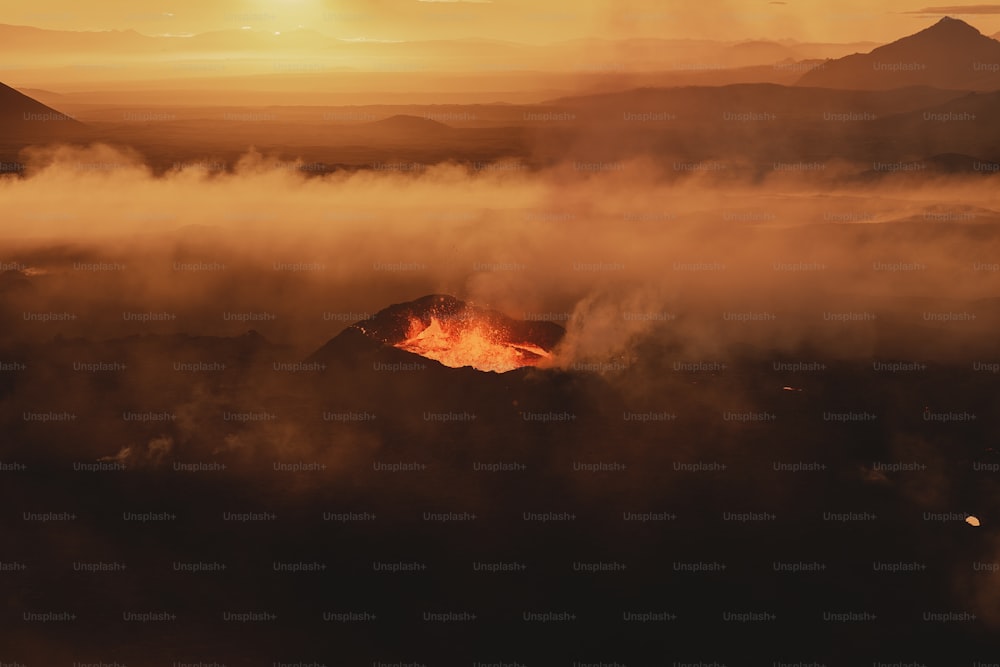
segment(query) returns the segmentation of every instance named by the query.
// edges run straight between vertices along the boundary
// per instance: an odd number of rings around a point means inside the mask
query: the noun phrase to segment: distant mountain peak
[[[855,54],[831,61],[804,74],[796,85],[864,90],[901,88],[911,86],[929,86],[946,89],[990,91],[1000,89],[1000,75],[989,65],[1000,62],[1000,44],[964,21],[946,16],[929,27],[863,54]]]
[[[946,31],[951,34],[970,34],[981,35],[980,31],[973,26],[964,21],[946,16],[933,25],[921,32],[926,33],[942,33]]]

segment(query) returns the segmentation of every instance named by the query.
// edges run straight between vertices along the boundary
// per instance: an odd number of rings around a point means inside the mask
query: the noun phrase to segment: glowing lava
[[[552,355],[544,349],[529,342],[513,342],[507,339],[505,330],[491,328],[487,322],[478,322],[472,317],[443,322],[436,317],[431,317],[429,326],[420,319],[415,317],[410,320],[405,341],[398,342],[395,347],[438,361],[444,365],[455,368],[469,366],[483,371],[506,372],[522,367],[535,365]]]
[[[535,366],[552,356],[551,351],[566,332],[563,328],[551,322],[515,320],[499,312],[472,306],[448,295],[429,295],[414,301],[390,306],[369,319],[353,325],[366,335],[386,345],[431,359],[451,368],[471,367],[481,371],[502,373],[529,366]]]

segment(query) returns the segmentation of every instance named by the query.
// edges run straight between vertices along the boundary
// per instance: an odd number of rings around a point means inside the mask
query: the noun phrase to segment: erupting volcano
[[[538,364],[551,356],[553,349],[565,333],[563,328],[551,322],[535,322],[516,320],[499,312],[475,307],[450,296],[430,295],[411,302],[390,306],[369,319],[352,325],[366,335],[383,343],[439,362],[443,365],[454,368],[467,367],[500,373]]]

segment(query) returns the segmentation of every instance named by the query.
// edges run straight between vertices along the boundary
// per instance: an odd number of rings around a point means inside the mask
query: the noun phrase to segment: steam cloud
[[[813,177],[776,174],[759,184],[698,174],[682,180],[639,158],[608,174],[578,173],[569,164],[542,171],[472,172],[460,165],[440,164],[417,173],[368,171],[307,177],[290,165],[251,151],[239,161],[233,173],[214,173],[192,165],[156,178],[130,150],[100,145],[87,148],[58,146],[28,151],[26,177],[0,180],[6,213],[4,260],[25,267],[34,284],[33,301],[88,314],[62,330],[89,336],[119,334],[122,310],[176,312],[177,321],[158,324],[157,331],[233,335],[253,327],[306,353],[351,322],[322,320],[323,313],[372,313],[388,304],[435,292],[447,293],[521,317],[551,317],[568,323],[570,332],[558,363],[565,367],[586,356],[622,356],[642,332],[669,326],[671,339],[695,357],[713,354],[738,339],[792,350],[806,341],[837,341],[840,353],[868,355],[874,342],[858,329],[845,331],[814,317],[794,318],[807,307],[901,309],[903,298],[918,298],[942,308],[995,297],[1000,289],[1000,272],[987,270],[999,244],[990,231],[1000,218],[994,179],[931,178],[870,186],[839,184],[835,174]],[[720,313],[753,310],[777,313],[781,326],[739,326],[721,319]],[[277,317],[250,327],[221,318],[220,311],[270,311]],[[73,271],[72,267],[116,260],[126,266],[120,271]],[[95,293],[94,280],[110,289]]]

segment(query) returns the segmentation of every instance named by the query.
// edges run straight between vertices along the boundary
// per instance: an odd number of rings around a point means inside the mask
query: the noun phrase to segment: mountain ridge
[[[6,143],[18,141],[22,139],[35,139],[48,137],[59,138],[84,130],[86,126],[71,116],[56,110],[9,86],[0,82],[0,139]]]
[[[797,86],[866,90],[885,90],[917,85],[925,85],[947,89],[988,91],[1000,89],[1000,42],[984,35],[976,28],[963,21],[949,17],[945,17],[927,28],[865,53],[858,53],[827,61],[820,66],[806,73],[796,82]]]

